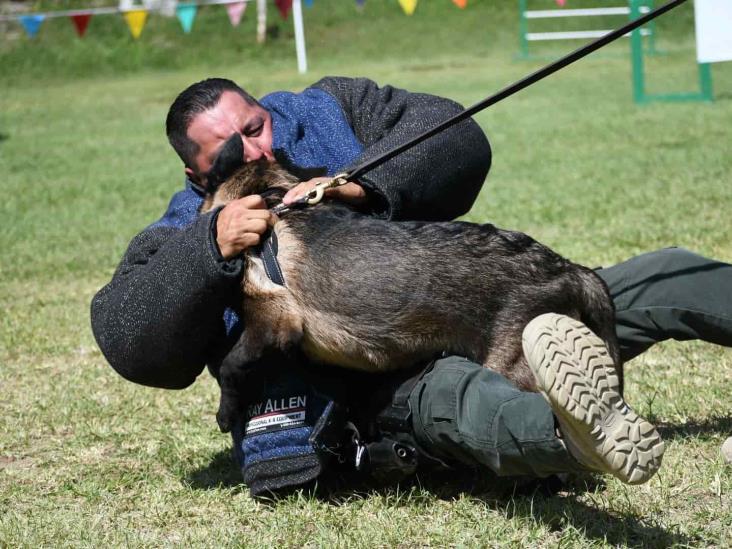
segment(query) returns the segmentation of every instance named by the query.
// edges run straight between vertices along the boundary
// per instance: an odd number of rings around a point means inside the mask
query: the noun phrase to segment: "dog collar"
[[[275,231],[271,230],[266,235],[262,243],[252,249],[252,255],[257,258],[261,259],[266,273],[272,282],[280,286],[285,286],[284,276],[277,258],[278,246],[278,241]]]

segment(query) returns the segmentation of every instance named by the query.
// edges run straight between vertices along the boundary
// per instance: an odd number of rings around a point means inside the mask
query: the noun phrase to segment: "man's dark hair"
[[[212,108],[218,103],[224,91],[231,91],[237,93],[250,104],[259,104],[256,100],[244,90],[231,80],[219,78],[210,78],[191,85],[178,95],[171,106],[166,119],[166,131],[169,142],[186,166],[197,172],[197,167],[194,160],[199,148],[197,144],[188,138],[187,131],[189,126],[194,117],[200,113]]]

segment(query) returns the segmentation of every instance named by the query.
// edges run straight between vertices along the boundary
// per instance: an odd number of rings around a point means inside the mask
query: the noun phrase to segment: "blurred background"
[[[469,106],[588,40],[521,41],[522,34],[610,29],[627,22],[627,15],[521,19],[521,11],[628,8],[623,0],[466,0],[316,0],[302,3],[308,72],[298,73],[292,12],[285,1],[268,2],[264,40],[258,39],[256,2],[234,8],[220,4],[123,4],[126,18],[114,0],[0,1],[0,309],[0,546],[58,545],[63,540],[90,545],[436,545],[607,546],[728,545],[732,527],[730,470],[719,457],[719,445],[732,431],[729,403],[732,356],[728,350],[701,344],[665,343],[626,367],[628,399],[640,413],[660,425],[668,447],[662,472],[644,487],[631,488],[607,478],[595,485],[572,484],[555,499],[516,494],[514,485],[487,478],[464,491],[441,492],[428,483],[343,496],[335,502],[295,495],[266,505],[250,500],[229,457],[229,440],[218,433],[214,419],[218,388],[207,373],[185,392],[169,392],[134,386],[115,375],[97,349],[89,327],[88,308],[93,294],[109,280],[130,239],[162,214],[172,194],[183,187],[183,166],[165,141],[164,120],[171,101],[189,84],[214,75],[233,79],[257,97],[276,90],[300,91],[324,75],[368,76],[378,82],[449,97]],[[732,63],[710,65],[713,100],[654,101],[652,95],[700,93],[691,1],[659,19],[642,44],[646,103],[634,96],[630,39],[623,39],[475,117],[491,139],[494,165],[469,219],[527,232],[572,259],[590,266],[607,265],[672,244],[732,262]],[[109,10],[79,18],[76,10]]]

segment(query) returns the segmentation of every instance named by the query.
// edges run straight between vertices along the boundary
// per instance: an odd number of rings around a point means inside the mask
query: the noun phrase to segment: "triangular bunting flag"
[[[417,4],[417,0],[399,0],[399,3],[404,11],[408,15],[412,15],[416,8]]]
[[[83,37],[86,31],[92,15],[91,13],[86,13],[84,14],[74,14],[69,16],[74,26],[79,37]]]
[[[184,33],[190,33],[197,13],[197,4],[188,4],[184,3],[178,5],[176,8],[176,15],[183,29]]]
[[[457,6],[462,9],[465,9],[467,5],[467,0],[453,0],[453,3]]]
[[[365,4],[365,0],[356,0],[356,5],[357,3],[358,8],[363,8]]]
[[[24,15],[20,16],[20,21],[26,32],[30,38],[35,37],[38,32],[41,25],[45,18],[45,15],[39,14],[32,15]]]
[[[229,18],[232,26],[237,27],[240,23],[243,15],[246,9],[247,3],[245,2],[236,2],[238,3],[227,4],[226,7]]]
[[[311,8],[313,5],[313,0],[304,0],[304,3],[307,8]]]
[[[127,22],[127,26],[130,27],[130,32],[136,41],[142,33],[142,29],[145,25],[145,21],[147,21],[147,10],[133,10],[131,11],[126,11],[124,15]]]
[[[556,0],[556,4],[560,7],[564,7],[566,3],[566,0]]]
[[[277,7],[283,19],[287,19],[290,11],[292,7],[292,0],[275,0],[275,4]]]

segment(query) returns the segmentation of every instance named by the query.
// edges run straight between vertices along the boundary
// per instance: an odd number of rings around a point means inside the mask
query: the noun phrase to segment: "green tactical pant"
[[[435,366],[416,384],[409,397],[416,440],[426,452],[452,465],[486,466],[501,476],[547,476],[554,473],[577,471],[582,468],[568,454],[557,437],[552,411],[541,395],[520,391],[502,376],[460,357],[447,357],[436,362]],[[708,259],[683,249],[670,248],[635,257],[615,266],[596,271],[608,285],[616,307],[617,332],[624,360],[630,360],[658,342],[668,339],[685,340],[697,339],[732,347],[732,265]]]

